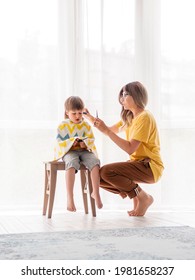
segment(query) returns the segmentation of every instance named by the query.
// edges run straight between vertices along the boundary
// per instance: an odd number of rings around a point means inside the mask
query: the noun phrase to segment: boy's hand
[[[79,140],[78,142],[79,139],[78,138],[76,139],[75,140],[73,144],[73,147],[79,147],[80,145]]]
[[[86,144],[82,141],[78,143],[81,145],[79,146],[83,149],[86,149],[87,148]]]
[[[74,144],[73,142],[73,147],[81,147],[83,149],[87,148],[86,144],[81,140],[83,139],[76,138]]]

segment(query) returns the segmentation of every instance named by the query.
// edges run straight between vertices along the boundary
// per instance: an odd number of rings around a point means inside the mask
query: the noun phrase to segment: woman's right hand
[[[104,123],[104,121],[98,118],[95,118],[93,125],[94,123],[94,127],[95,127],[100,131],[105,134],[108,135],[108,134],[110,130],[108,126]]]

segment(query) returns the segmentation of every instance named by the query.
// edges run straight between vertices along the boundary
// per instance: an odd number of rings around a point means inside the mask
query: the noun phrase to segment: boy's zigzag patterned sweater
[[[85,121],[83,120],[81,123],[77,124],[73,123],[70,119],[65,119],[58,127],[56,140],[57,140],[54,152],[55,152],[54,158],[57,160],[63,157],[71,148],[76,138],[82,139],[84,140],[83,141],[86,145],[88,150],[92,152],[98,157],[96,148],[94,143],[95,139],[90,125]]]

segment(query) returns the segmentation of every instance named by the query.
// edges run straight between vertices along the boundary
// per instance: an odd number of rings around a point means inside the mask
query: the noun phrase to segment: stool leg
[[[51,166],[50,175],[50,184],[49,199],[48,217],[49,218],[51,218],[52,214],[54,199],[55,195],[56,183],[57,174],[57,170]]]
[[[47,169],[47,165],[45,163],[45,183],[44,192],[44,196],[43,211],[43,215],[46,215],[47,207],[48,203],[48,199],[49,195],[48,197],[49,185],[49,175],[50,177],[49,172]]]
[[[90,197],[91,208],[93,217],[96,217],[96,210],[95,201],[91,196],[93,190],[92,183],[91,179],[90,172],[89,170],[85,171],[87,172],[88,181],[88,185]]]
[[[84,206],[85,214],[88,214],[88,204],[87,197],[87,193],[85,193],[85,187],[87,182],[85,172],[87,171],[83,170],[80,170],[81,183],[82,189],[82,193]]]

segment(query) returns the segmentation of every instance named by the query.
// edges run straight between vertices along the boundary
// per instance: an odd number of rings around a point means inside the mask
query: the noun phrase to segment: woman
[[[134,201],[134,205],[133,210],[128,211],[129,216],[144,216],[148,208],[153,202],[153,197],[145,192],[139,185],[139,183],[147,183],[149,184],[157,182],[160,178],[164,169],[160,154],[160,144],[158,131],[155,119],[149,111],[145,109],[148,99],[147,92],[145,88],[140,82],[136,81],[137,82],[132,82],[124,86],[119,93],[119,102],[122,106],[121,115],[121,121],[109,128],[100,118],[95,118],[86,110],[86,116],[94,125],[98,129],[111,139],[117,146],[123,150],[130,156],[130,160],[126,162],[117,162],[104,165],[100,170],[100,174],[101,180],[100,184],[102,188],[113,193],[119,194],[123,198],[128,197]],[[125,129],[126,136],[126,140],[118,136],[117,133]]]

